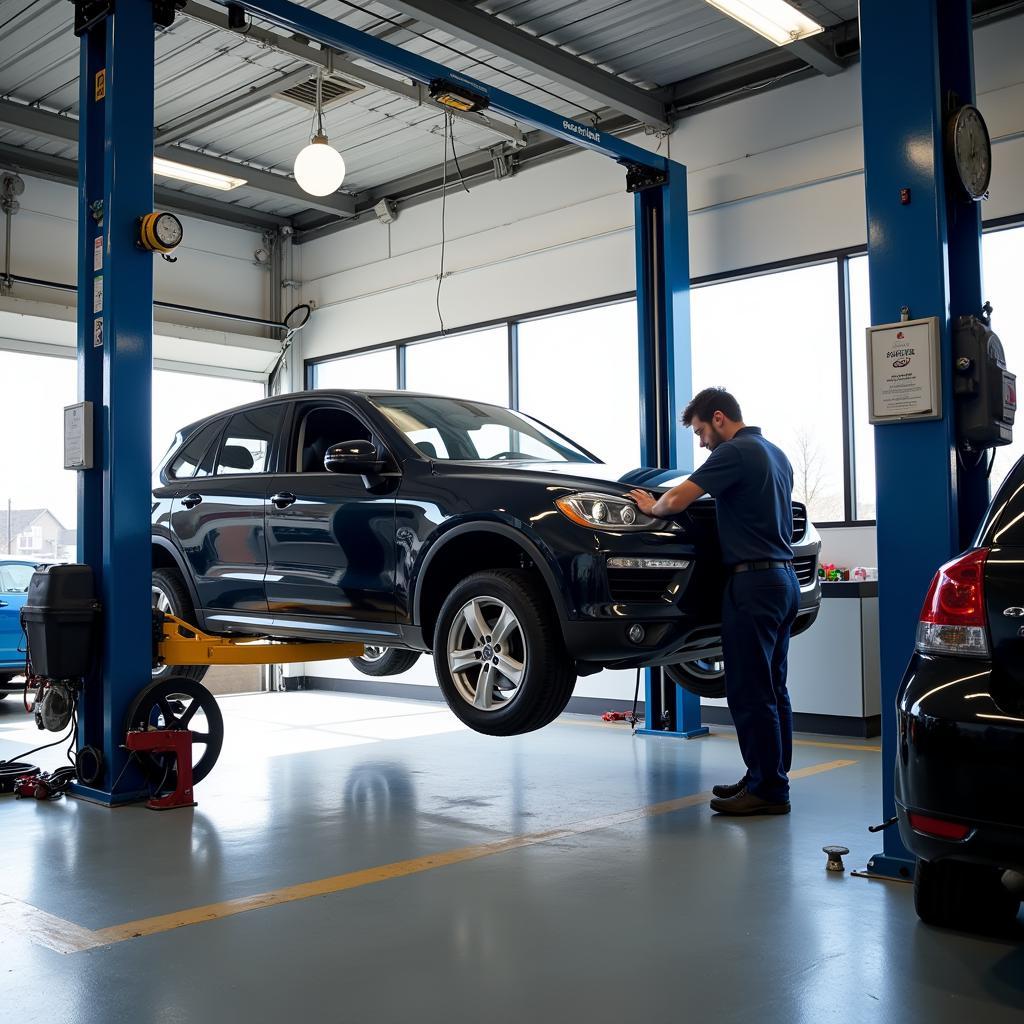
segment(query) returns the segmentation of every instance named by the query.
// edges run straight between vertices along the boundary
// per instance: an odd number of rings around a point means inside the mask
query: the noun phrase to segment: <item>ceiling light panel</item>
[[[712,6],[777,45],[782,46],[824,32],[824,27],[783,0],[705,0]]]

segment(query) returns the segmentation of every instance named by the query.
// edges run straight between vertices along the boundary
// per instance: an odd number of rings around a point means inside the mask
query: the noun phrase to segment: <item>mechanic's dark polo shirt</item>
[[[781,450],[763,437],[760,428],[747,426],[738,431],[731,440],[717,445],[703,465],[690,475],[689,480],[716,498],[718,527],[724,563],[728,565],[761,560],[791,561],[793,472],[789,460]]]

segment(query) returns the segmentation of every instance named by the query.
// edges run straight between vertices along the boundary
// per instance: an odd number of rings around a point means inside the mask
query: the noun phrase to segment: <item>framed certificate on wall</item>
[[[938,316],[867,328],[867,357],[869,408],[869,419],[872,424],[937,419],[942,418],[942,381],[940,357],[941,348]]]

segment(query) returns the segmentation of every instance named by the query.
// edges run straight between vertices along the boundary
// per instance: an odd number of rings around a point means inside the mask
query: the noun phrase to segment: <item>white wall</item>
[[[661,147],[687,166],[691,272],[696,277],[866,243],[859,66],[833,78],[817,77],[684,119]],[[624,171],[610,160],[584,151],[504,180],[451,191],[447,199],[446,272],[441,299],[446,327],[453,328],[628,291],[634,289],[633,200],[624,191]],[[440,251],[440,201],[405,208],[389,228],[372,221],[299,247],[303,297],[319,307],[301,341],[307,358],[437,331],[435,293]],[[1024,18],[982,28],[974,35],[978,101],[994,138],[992,197],[983,207],[986,219],[1024,212],[1024,85],[1019,55],[1024,48]],[[823,557],[847,566],[878,564],[873,528],[823,530]],[[626,673],[604,673],[581,681],[576,694],[629,699],[633,689]],[[423,683],[433,679],[428,660],[422,659],[414,670],[394,680]],[[311,674],[356,675],[343,663],[308,667]],[[652,149],[656,141],[640,135],[631,141]]]
[[[178,262],[171,264],[154,255],[155,299],[256,317],[267,317],[269,298],[269,273],[254,263],[254,251],[261,246],[261,232],[217,224],[180,214],[185,238],[175,254]],[[27,187],[19,200],[22,208],[12,221],[12,274],[69,284],[76,284],[78,199],[76,188],[22,174]],[[157,309],[160,322],[252,335],[262,333],[256,327],[184,313]],[[13,296],[75,306],[70,293],[37,290],[16,284]]]

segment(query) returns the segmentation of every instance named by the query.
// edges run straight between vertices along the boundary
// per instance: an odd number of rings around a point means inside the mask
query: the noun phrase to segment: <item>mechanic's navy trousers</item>
[[[764,800],[783,803],[789,799],[788,773],[792,759],[792,709],[786,685],[790,634],[799,606],[799,584],[792,567],[745,571],[729,577],[723,598],[722,632],[727,698],[747,772],[747,790]]]

